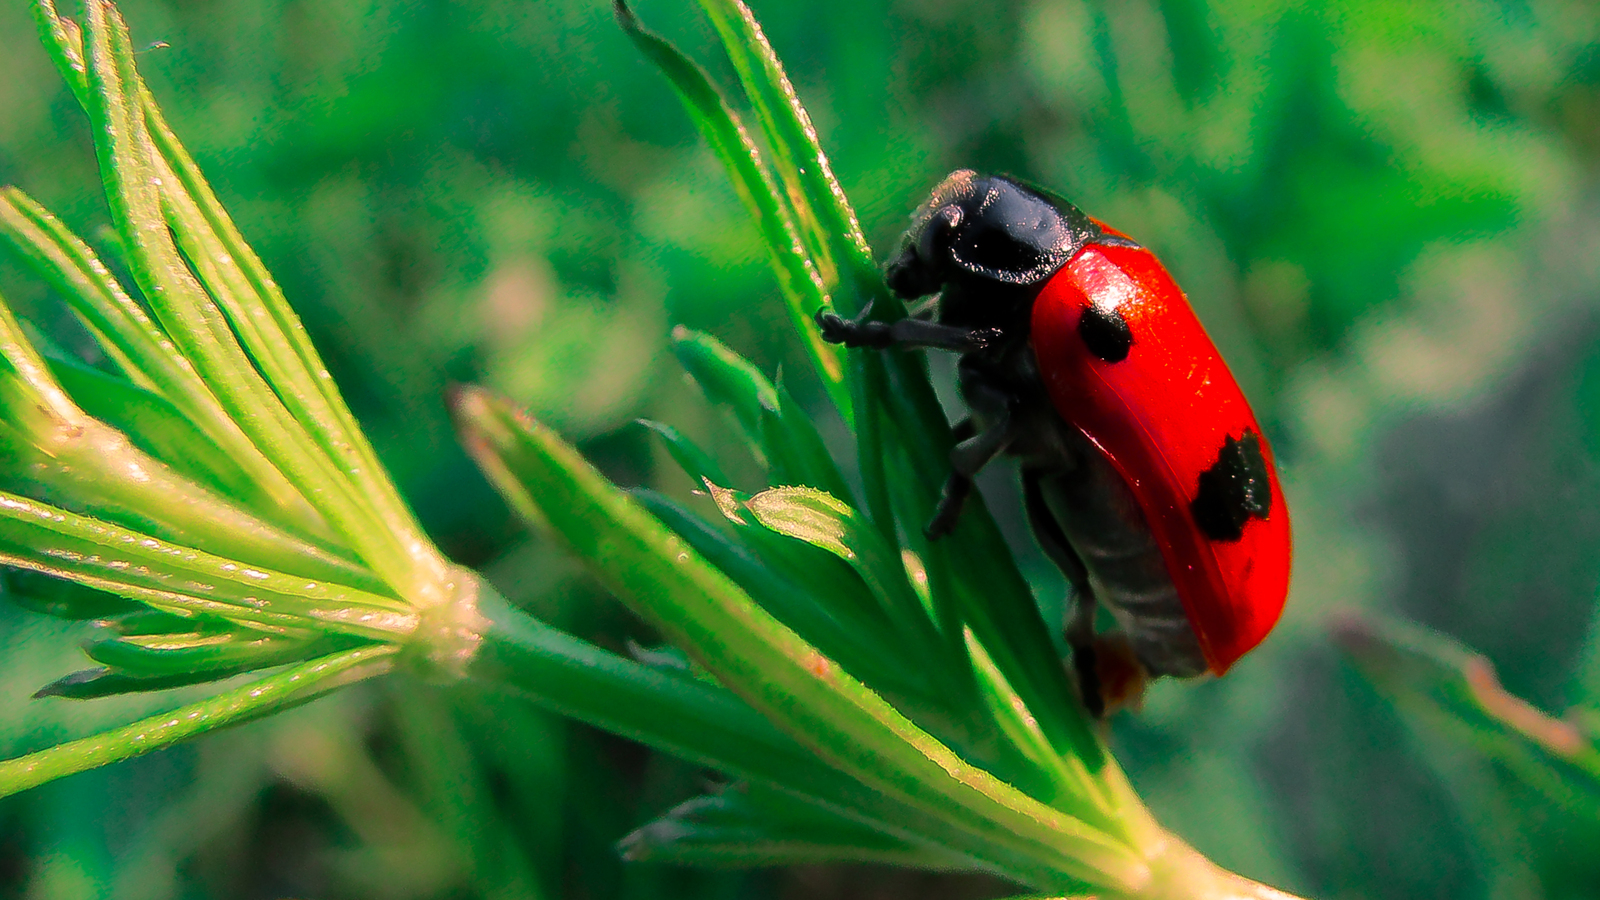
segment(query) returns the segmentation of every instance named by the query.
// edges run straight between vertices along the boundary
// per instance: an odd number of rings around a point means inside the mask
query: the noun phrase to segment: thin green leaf
[[[940,636],[910,584],[897,548],[883,544],[878,534],[848,505],[831,496],[809,488],[784,488],[771,489],[751,497],[744,505],[759,523],[774,531],[829,552],[849,564],[867,586],[901,642],[914,648],[912,655],[929,668],[929,675],[949,673],[951,661],[941,652],[947,644]]]
[[[854,304],[845,310],[854,315],[872,296],[882,293],[876,266],[853,209],[833,173],[808,114],[753,14],[740,0],[701,0],[700,4],[716,30],[775,153],[786,196],[794,206],[796,216],[809,236],[808,243],[827,250],[824,258],[837,265],[854,283]]]
[[[123,636],[140,636],[202,632],[206,634],[223,634],[235,632],[235,626],[224,620],[200,616],[184,616],[140,606],[131,612],[113,617],[106,617],[96,624],[107,630]]]
[[[762,410],[777,410],[779,406],[777,388],[756,367],[712,336],[679,326],[672,331],[671,348],[679,362],[698,384],[711,402],[728,406],[750,443],[760,452],[764,452],[761,429]]]
[[[71,579],[177,613],[208,613],[258,627],[288,631],[311,627],[388,640],[410,633],[416,626],[415,612],[402,601],[331,582],[321,582],[247,565],[10,494],[0,493],[0,562]]]
[[[892,510],[896,511],[905,524],[909,547],[903,551],[915,559],[914,578],[921,578],[920,590],[926,595],[924,602],[941,632],[950,640],[953,651],[965,652],[963,633],[966,627],[962,609],[956,598],[948,563],[944,555],[930,548],[923,532],[939,495],[931,493],[930,486],[903,475],[886,482]],[[882,465],[903,473],[914,471],[905,461],[897,440]]]
[[[708,484],[709,494],[732,529],[738,544],[787,584],[802,586],[812,604],[825,609],[847,634],[857,640],[886,667],[900,674],[871,682],[889,689],[904,681],[907,672],[923,687],[900,692],[901,696],[918,696],[929,687],[920,675],[922,664],[913,657],[880,604],[850,564],[830,552],[772,530],[756,522],[744,505],[751,497]],[[753,589],[746,589],[766,604],[765,595]],[[712,558],[720,566],[720,557]]]
[[[955,870],[973,867],[972,861],[907,843],[818,810],[805,819],[792,813],[806,810],[791,797],[782,797],[782,805],[757,806],[745,790],[736,785],[715,795],[698,797],[677,806],[662,817],[638,829],[618,843],[625,860],[719,867],[740,867],[855,862],[865,862],[938,870]]]
[[[1061,756],[1040,727],[1036,716],[1031,713],[1022,697],[1006,682],[1004,675],[968,628],[963,634],[981,693],[995,722],[1007,738],[1005,745],[1016,749],[1031,765],[1024,770],[1024,777],[1043,773],[1050,787],[1043,790],[1038,778],[1030,778],[1026,786],[1031,794],[1054,804],[1071,805],[1078,801],[1082,786],[1087,780],[1087,773]]]
[[[841,595],[812,579],[804,582],[775,570],[760,557],[760,549],[741,544],[670,499],[652,491],[641,489],[630,492],[642,505],[788,627],[838,661],[859,678],[882,691],[903,696],[930,696],[929,686],[919,675],[908,678],[906,672],[918,672],[903,655],[888,621],[869,605],[837,601],[860,591]],[[825,604],[817,601],[825,596],[836,601]],[[741,531],[747,532],[756,526],[744,526]],[[805,572],[817,575],[815,566]]]
[[[15,324],[0,300],[0,396],[6,397],[0,417],[0,452],[14,464],[0,474],[0,482],[22,489],[34,484],[65,507],[167,541],[274,569],[292,569],[303,577],[320,578],[385,593],[387,589],[362,567],[263,522],[195,482],[191,482],[139,450],[124,435],[85,415],[51,379],[44,361],[17,339]]]
[[[328,654],[343,647],[331,641],[304,640],[238,632],[221,634],[190,632],[126,636],[90,642],[85,648],[86,655],[96,662],[131,675],[146,676],[167,676],[215,671],[237,672],[274,667]]]
[[[216,291],[231,320],[296,417],[378,513],[394,532],[404,532],[399,544],[420,549],[411,555],[419,576],[437,578],[442,562],[433,555],[416,519],[388,477],[278,285],[238,230],[164,117],[148,88],[129,64],[129,72],[151,144],[150,160],[175,233],[208,287]],[[87,111],[92,102],[80,28],[58,16],[51,0],[35,0],[35,16],[39,31],[59,70]]]
[[[101,349],[131,383],[150,391],[162,393],[161,380],[198,383],[172,348],[160,346],[165,337],[87,245],[70,232],[55,216],[15,186],[0,187],[0,238],[10,245],[38,278],[58,292]]]
[[[32,699],[56,698],[72,700],[90,700],[135,693],[158,692],[224,680],[251,671],[246,667],[174,673],[157,676],[134,675],[101,667],[74,672],[40,688],[32,695]]]
[[[883,428],[893,423],[887,419],[882,399],[891,389],[882,355],[875,353],[856,353],[849,358],[850,386],[852,406],[856,411],[854,430],[857,462],[866,512],[886,542],[898,543],[887,463],[889,449],[883,438]],[[921,523],[911,526],[920,530]]]
[[[469,665],[468,675],[489,684],[505,685],[532,696],[540,705],[695,762],[767,780],[782,779],[781,772],[792,771],[795,783],[832,784],[824,792],[837,790],[846,780],[821,765],[728,690],[618,656],[516,611],[498,597],[485,596],[482,610],[491,623],[481,649]]]
[[[849,497],[849,489],[809,416],[787,390],[775,385],[752,364],[708,334],[679,327],[673,330],[672,347],[675,355],[713,403],[729,407],[756,456],[767,465],[771,484],[801,484]]]
[[[178,474],[133,446],[123,434],[86,415],[52,377],[50,368],[25,339],[21,329],[0,298],[0,444],[14,464],[4,475],[45,485],[51,494],[80,509],[157,537],[265,566],[292,569],[308,576],[371,586],[373,579],[366,570],[326,550],[277,529]]]
[[[282,292],[237,230],[184,148],[166,125],[151,95],[140,79],[140,94],[157,153],[152,157],[161,180],[163,200],[172,231],[199,278],[224,311],[244,347],[290,412],[367,503],[377,508],[378,518],[408,546],[429,547],[420,525],[386,473]],[[431,563],[431,551],[425,551],[422,566]]]
[[[98,735],[62,744],[30,755],[0,763],[0,798],[56,779],[166,747],[195,736],[263,717],[307,702],[342,686],[388,671],[398,647],[377,644],[318,659],[237,687],[211,698]]]
[[[1549,716],[1502,688],[1488,659],[1443,635],[1397,621],[1351,616],[1338,623],[1334,636],[1359,669],[1414,727],[1443,735],[1508,768],[1522,780],[1558,804],[1600,820],[1600,746],[1573,723]]]
[[[272,499],[269,516],[309,536],[328,536],[328,527],[304,497],[250,441],[157,323],[131,298],[96,255],[52,214],[15,188],[0,188],[0,235],[14,245],[40,278],[54,286],[106,353],[136,385],[147,387],[171,402],[222,451],[207,456],[223,456],[248,473],[260,491]]]
[[[468,447],[499,489],[519,505],[538,505],[545,519],[622,599],[646,616],[722,681],[820,756],[867,785],[934,818],[960,822],[981,837],[1055,867],[1061,874],[1118,889],[1128,889],[1150,876],[1147,867],[1130,846],[1030,798],[958,757],[765,612],[721,573],[609,483],[558,437],[482,391],[470,390],[456,397]]]
[[[934,698],[901,707],[916,723],[968,757],[1032,793],[1040,784],[1039,769],[1049,771],[1061,762],[1039,766],[995,735],[994,722],[984,706],[968,660],[966,647],[958,639],[946,640],[934,626],[922,594],[912,586],[904,554],[878,540],[876,532],[852,510],[832,497],[806,489],[778,488],[751,497],[742,506],[757,521],[800,546],[823,550],[849,565],[859,583],[867,587],[872,608],[890,624],[888,634],[880,632],[875,644],[894,649],[881,652],[889,665],[903,673],[915,673],[920,685],[904,693],[889,693],[890,698]],[[861,593],[824,588],[809,573],[819,570],[815,564],[798,574],[799,583],[810,585],[813,601],[829,609],[856,612],[850,601]],[[1075,797],[1092,788],[1078,781],[1045,789],[1042,795]],[[884,685],[901,683],[897,678]]]
[[[827,606],[851,628],[859,628],[863,637],[875,646],[897,646],[895,627],[868,586],[846,561],[827,551],[770,529],[756,522],[742,503],[751,499],[747,497],[737,501],[741,521],[730,520],[731,525],[741,542],[767,566],[795,584],[804,586],[811,596],[824,599]]]
[[[754,220],[770,258],[790,318],[835,405],[847,415],[849,410],[844,383],[843,353],[839,347],[825,343],[812,323],[812,315],[830,303],[822,279],[805,249],[787,207],[767,171],[753,141],[704,73],[669,43],[643,29],[623,0],[615,0],[614,6],[620,26],[641,52],[663,72],[683,103],[692,120],[732,178],[734,186]]]
[[[186,477],[214,490],[252,509],[271,509],[272,501],[245,470],[163,396],[73,360],[50,356],[45,359],[52,377],[86,414],[113,427],[129,438],[138,448],[172,467]]]
[[[23,570],[0,570],[0,596],[24,609],[67,620],[82,621],[107,618],[143,609],[141,605],[114,594],[41,573]]]
[[[731,483],[712,457],[672,426],[646,419],[638,419],[638,423],[658,436],[679,467],[698,485],[707,481],[719,485],[727,485]]]
[[[0,452],[17,467],[0,473],[0,485],[20,496],[49,496],[60,509],[159,540],[239,561],[243,565],[292,570],[298,577],[342,584],[375,594],[393,596],[392,591],[365,568],[276,529],[142,454],[121,435],[91,421],[54,449],[25,441],[15,428],[0,422]]]
[[[315,446],[236,341],[229,323],[198,282],[172,241],[158,188],[160,173],[154,162],[126,27],[115,9],[102,0],[87,3],[88,25],[85,38],[91,118],[97,130],[97,146],[114,221],[128,248],[134,277],[163,327],[217,393],[225,409],[266,456],[299,488],[361,558],[390,583],[416,588],[416,561],[382,519],[355,496],[333,462]]]
[[[905,460],[913,478],[905,480],[920,488],[900,494],[912,503],[901,513],[914,547],[927,569],[937,609],[952,608],[961,622],[970,627],[1008,683],[1021,696],[1059,753],[1096,773],[1108,759],[1105,747],[1093,730],[1069,684],[1032,591],[1016,567],[1011,552],[977,492],[968,499],[953,535],[932,543],[921,540],[921,529],[932,517],[942,484],[949,471],[950,432],[921,367],[908,366],[895,381],[899,388],[884,395],[889,402],[886,412],[897,427],[883,432],[895,456]],[[1100,794],[1090,797],[1111,828],[1116,817],[1113,798]],[[936,416],[938,425],[927,424]]]
[[[773,483],[812,487],[843,499],[850,499],[852,494],[810,417],[782,384],[776,387],[778,404],[775,410],[760,409],[760,430],[768,458],[774,462]]]

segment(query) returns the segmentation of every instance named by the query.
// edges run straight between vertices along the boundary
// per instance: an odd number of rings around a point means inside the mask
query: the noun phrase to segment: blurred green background
[[[1480,762],[1411,734],[1331,647],[1326,623],[1343,609],[1411,616],[1484,651],[1513,691],[1554,712],[1600,696],[1600,644],[1593,627],[1600,547],[1600,7],[1581,0],[1456,3],[1084,0],[767,0],[754,6],[810,109],[881,258],[924,191],[958,165],[1009,172],[1048,184],[1157,251],[1184,286],[1266,423],[1284,466],[1298,544],[1292,601],[1276,635],[1221,682],[1158,686],[1142,714],[1115,720],[1118,753],[1161,820],[1229,868],[1316,897],[1600,897],[1600,828],[1529,799]],[[673,324],[709,330],[769,370],[806,371],[744,209],[660,77],[635,55],[601,0],[186,0],[126,0],[124,11],[144,51],[139,62],[177,129],[295,304],[386,462],[442,547],[554,622],[616,648],[647,635],[555,549],[527,537],[455,445],[442,397],[451,381],[487,382],[558,426],[620,482],[689,490],[631,419],[660,418],[714,445],[723,428],[663,351]],[[702,787],[706,774],[479,691],[393,680],[362,686],[291,714],[0,801],[0,898],[491,898],[994,897],[996,882],[854,867],[730,874],[621,863],[612,842]],[[84,121],[37,46],[25,3],[0,5],[0,183],[18,183],[92,239],[108,234]],[[71,626],[0,608],[0,754],[11,756],[171,700],[28,701],[31,690],[82,665]],[[640,17],[732,81],[688,0],[639,0]],[[982,485],[1045,596],[1063,588],[1022,527],[1011,475],[1000,471]],[[0,291],[34,322],[83,347],[46,291],[0,259]]]

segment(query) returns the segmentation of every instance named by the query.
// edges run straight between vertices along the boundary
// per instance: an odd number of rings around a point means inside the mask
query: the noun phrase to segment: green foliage
[[[1591,851],[1600,833],[1600,733],[1592,697],[1569,709],[1565,718],[1555,718],[1503,690],[1488,659],[1449,639],[1402,623],[1351,619],[1340,626],[1335,636],[1366,677],[1393,704],[1412,731],[1420,756],[1429,761],[1469,816],[1481,846],[1509,891],[1517,881],[1536,883],[1550,896],[1582,896],[1600,873]]]
[[[718,819],[733,811],[723,794],[705,797],[638,833],[633,844],[655,855],[754,860],[768,846],[796,844],[811,858],[830,848],[834,859],[927,860],[938,868],[975,867],[1039,889],[1135,896],[1265,894],[1265,889],[1216,869],[1151,822],[1073,700],[1026,587],[1010,609],[989,593],[977,601],[961,582],[1012,568],[1009,550],[970,533],[993,523],[980,508],[965,514],[970,543],[900,545],[897,534],[917,535],[930,504],[910,499],[944,473],[943,459],[904,447],[912,465],[892,475],[881,468],[885,434],[946,448],[951,440],[925,374],[897,353],[892,385],[878,360],[851,366],[848,419],[868,435],[857,462],[870,491],[886,494],[869,517],[818,486],[849,494],[809,419],[751,365],[709,337],[681,330],[673,335],[680,360],[711,401],[729,406],[769,487],[747,497],[706,479],[705,454],[666,434],[690,477],[699,478],[733,528],[730,541],[715,541],[710,523],[658,499],[659,521],[598,474],[548,429],[481,391],[458,393],[455,406],[470,450],[515,508],[569,545],[607,586],[713,677],[847,780],[866,789],[868,799],[818,791],[764,771],[738,771],[762,790],[776,790],[833,811],[839,821],[813,820],[803,838],[782,812],[746,805],[735,816],[749,845],[730,839]],[[835,209],[834,224],[855,222],[811,129],[783,131],[774,122],[808,120],[746,9],[735,3],[746,29],[719,31],[774,142],[792,141],[773,157],[813,160],[820,177],[808,180],[782,163],[770,177],[725,103],[709,101],[706,77],[617,6],[624,28],[663,70],[735,179],[796,199],[801,210]],[[826,552],[850,567],[850,588],[827,591],[798,566],[753,568],[747,561],[776,556],[766,531]],[[850,226],[815,243],[872,257]],[[737,584],[754,576],[774,588],[772,608]],[[864,278],[854,283],[893,315],[904,313]],[[917,673],[922,689],[906,692],[904,676],[862,681],[885,671]],[[844,634],[823,624],[865,617],[870,627]],[[786,627],[799,608],[817,644]],[[909,397],[893,430],[881,419]],[[686,739],[649,735],[657,746],[682,745]],[[771,258],[781,280],[786,265],[776,246]],[[807,257],[808,268],[823,272],[829,260]],[[740,135],[741,153],[728,151],[728,135]],[[819,378],[830,379],[828,360],[818,359]],[[712,550],[710,560],[690,549],[695,542]],[[763,102],[783,98],[782,117]],[[753,71],[749,51],[765,62]],[[788,240],[787,227],[768,242]]]
[[[593,563],[606,584],[733,690],[833,767],[869,788],[871,805],[896,804],[907,811],[875,825],[928,842],[924,828],[933,829],[947,850],[971,856],[1019,881],[1050,884],[1052,868],[1073,879],[1123,891],[1139,889],[1141,862],[1116,843],[1117,833],[1097,834],[1092,823],[1115,823],[1113,807],[1104,807],[1117,784],[1060,783],[1054,786],[1067,815],[1048,809],[976,767],[968,766],[936,737],[923,732],[834,662],[827,647],[812,647],[765,613],[760,606],[588,467],[546,429],[521,419],[487,396],[468,393],[457,400],[469,443],[501,489]],[[760,776],[777,788],[797,789],[792,776]],[[852,808],[833,793],[812,799]],[[683,721],[677,727],[703,734],[703,724]],[[939,714],[961,713],[944,697]],[[821,606],[831,599],[813,594],[806,599]],[[782,500],[767,504],[776,518]],[[957,844],[951,835],[971,833]]]
[[[851,508],[845,481],[812,420],[790,392],[708,335],[675,334],[678,356],[712,401],[730,406],[770,487],[749,497],[703,479],[733,529],[730,542],[707,541],[712,525],[662,503],[670,521],[732,561],[731,574],[775,588],[774,610],[803,620],[822,643],[812,645],[550,431],[479,388],[457,391],[454,405],[469,450],[514,508],[567,543],[607,585],[716,683],[689,672],[670,649],[627,661],[510,608],[470,573],[450,566],[421,535],[272,279],[229,221],[139,78],[126,25],[108,0],[91,0],[83,28],[39,0],[39,31],[92,124],[114,226],[139,299],[43,208],[13,189],[4,226],[40,276],[73,293],[72,307],[126,380],[45,361],[7,308],[0,306],[0,415],[26,494],[0,494],[0,561],[143,605],[102,618],[86,655],[104,667],[57,679],[34,697],[79,700],[172,689],[281,668],[168,713],[0,763],[0,796],[287,708],[402,663],[436,679],[470,678],[519,691],[535,703],[725,772],[766,803],[732,806],[724,794],[646,828],[654,853],[757,863],[799,859],[870,860],[990,873],[1038,889],[1156,898],[1187,894],[1256,895],[1267,890],[1216,868],[1152,822],[1074,702],[1022,579],[1009,606],[962,588],[1012,563],[981,508],[965,517],[991,537],[965,549],[898,542],[923,516],[913,480],[943,468],[923,449],[904,474],[881,468],[889,434],[946,447],[950,440],[927,378],[905,354],[851,365],[846,419],[862,425],[861,463],[872,515]],[[765,235],[780,280],[798,258],[822,301],[825,271],[842,295],[877,294],[870,254],[805,114],[748,9],[711,5],[779,160],[775,178],[701,73],[617,6],[624,29],[664,70],[749,197],[756,217],[780,222]],[[839,358],[812,332],[809,300],[789,290],[791,319],[806,333],[822,384],[841,384]],[[119,396],[141,416],[96,399],[165,461],[77,405],[53,371],[85,394]],[[658,428],[698,477],[717,467],[677,433]],[[30,606],[76,619],[101,602],[92,594]],[[182,451],[217,455],[236,442],[248,467],[196,466]],[[799,558],[819,552],[836,559],[834,579],[806,579]],[[747,838],[730,837],[731,814]]]
[[[420,534],[275,285],[234,228],[162,117],[135,70],[127,27],[109,3],[90,3],[85,27],[58,17],[47,0],[35,7],[41,36],[94,125],[111,214],[142,304],[50,213],[15,189],[5,190],[0,228],[40,275],[68,294],[75,313],[121,370],[122,379],[67,362],[46,363],[9,309],[0,305],[0,424],[11,462],[0,498],[0,560],[20,569],[76,581],[81,588],[29,606],[73,619],[96,615],[107,634],[85,648],[100,666],[55,680],[34,696],[87,699],[221,681],[245,673],[291,667],[149,720],[0,763],[0,796],[298,704],[346,682],[386,671],[407,647],[447,672],[473,644],[475,577],[452,569]],[[115,615],[105,593],[125,600]],[[97,419],[74,399],[110,415]]]
[[[1598,171],[1596,19],[1587,4],[1268,4],[1231,2],[821,4],[757,6],[876,245],[887,246],[926,186],[957,165],[1010,171],[1053,187],[1162,253],[1239,375],[1287,463],[1298,556],[1291,607],[1273,640],[1218,684],[1157,687],[1141,715],[1116,720],[1112,746],[1157,817],[1222,863],[1319,896],[1582,896],[1595,877],[1577,857],[1595,842],[1541,796],[1450,740],[1408,739],[1382,699],[1332,660],[1320,622],[1338,607],[1398,611],[1455,635],[1492,657],[1510,689],[1551,710],[1583,703],[1600,564],[1593,407],[1594,173]],[[624,427],[635,415],[669,423],[702,457],[688,466],[743,501],[768,485],[742,434],[666,371],[672,324],[715,334],[817,411],[825,395],[738,196],[603,4],[215,3],[197,7],[128,0],[137,46],[171,44],[136,57],[172,122],[284,286],[402,491],[452,558],[481,567],[505,595],[602,647],[659,643],[556,552],[526,541],[457,450],[439,397],[447,381],[485,381],[561,430],[700,552],[813,645],[858,625],[807,619],[803,592],[780,609],[781,584],[827,578],[817,591],[866,590],[843,561],[704,504],[655,439]],[[735,896],[752,893],[997,894],[998,886],[812,868],[796,883],[617,863],[611,842],[704,788],[696,769],[638,755],[528,710],[524,697],[382,679],[298,711],[142,761],[68,779],[0,804],[0,890],[37,896],[450,895]],[[58,274],[0,253],[0,285],[55,379],[85,414],[121,430],[137,449],[276,525],[253,450],[202,453],[168,409],[213,432],[178,400],[125,405],[152,392],[55,308]],[[133,283],[99,199],[76,100],[53,83],[22,6],[1,11],[0,180],[21,184],[86,238],[123,284]],[[217,688],[74,703],[24,698],[76,666],[81,627],[0,607],[6,756],[154,714]],[[1024,536],[1004,478],[983,486],[1040,602],[1058,602],[1062,585]],[[639,13],[727,84],[743,73],[708,54],[713,37],[674,4],[652,2]],[[932,495],[844,466],[852,504],[876,524]],[[856,433],[889,473],[943,454],[867,417]],[[126,613],[22,585],[37,604],[97,618]],[[87,349],[96,374],[74,380],[60,362]],[[1006,572],[973,589],[1015,597]],[[824,413],[816,425],[834,449],[842,432]],[[889,681],[866,662],[847,667],[874,685]],[[767,142],[756,109],[738,114]]]
[[[121,760],[242,722],[267,716],[309,701],[332,689],[389,670],[387,657],[396,651],[393,647],[377,645],[320,656],[185,707],[86,738],[68,742],[16,759],[0,763],[0,793],[13,794],[90,768]],[[75,692],[72,685],[51,685],[40,694],[86,698],[97,696],[94,692]],[[121,688],[125,690],[156,690],[174,686],[179,682],[150,679],[156,684]],[[284,660],[252,661],[251,669],[278,664]]]

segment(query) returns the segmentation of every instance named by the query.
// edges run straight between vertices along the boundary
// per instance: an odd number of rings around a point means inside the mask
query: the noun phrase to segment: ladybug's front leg
[[[905,318],[889,323],[869,319],[871,304],[858,317],[846,320],[835,313],[819,310],[814,317],[826,342],[843,344],[848,347],[867,347],[877,349],[893,347],[923,347],[966,353],[984,349],[996,342],[1002,333],[997,328],[974,329],[945,325],[916,318]]]

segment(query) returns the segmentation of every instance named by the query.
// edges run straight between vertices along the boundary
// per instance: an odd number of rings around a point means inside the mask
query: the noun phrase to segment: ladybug
[[[959,352],[958,383],[972,414],[957,426],[950,473],[926,535],[933,540],[952,530],[978,470],[1003,453],[1019,458],[1026,513],[1037,542],[1075,589],[1066,631],[1083,700],[1093,715],[1139,694],[1149,677],[1221,675],[1268,634],[1280,615],[1288,589],[1291,545],[1289,517],[1269,445],[1237,383],[1173,279],[1150,251],[1050,193],[1007,178],[960,170],[944,179],[915,213],[898,254],[886,267],[887,287],[902,299],[939,295],[922,314],[890,323],[817,314],[825,340],[850,346],[935,348]],[[1096,610],[1103,605],[1117,621],[1121,634],[1096,636]]]

